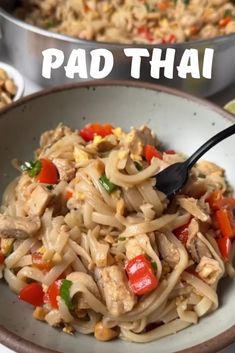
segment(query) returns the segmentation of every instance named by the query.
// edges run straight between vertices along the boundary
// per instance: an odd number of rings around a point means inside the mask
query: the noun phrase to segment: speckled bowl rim
[[[6,117],[6,114],[18,107],[23,106],[29,102],[39,99],[42,97],[53,95],[55,93],[77,89],[91,88],[108,86],[115,87],[126,87],[144,89],[169,94],[180,97],[207,107],[216,112],[229,121],[235,123],[235,117],[215,104],[204,99],[193,96],[187,93],[182,92],[176,89],[163,86],[156,84],[142,82],[128,81],[122,81],[114,80],[106,81],[100,80],[102,81],[93,81],[63,85],[38,92],[23,98],[0,110],[0,119]],[[49,349],[33,343],[11,332],[0,324],[0,343],[18,353],[61,353],[61,352]],[[189,348],[178,351],[173,353],[214,353],[222,349],[235,342],[235,324],[232,327],[220,334],[204,342]]]

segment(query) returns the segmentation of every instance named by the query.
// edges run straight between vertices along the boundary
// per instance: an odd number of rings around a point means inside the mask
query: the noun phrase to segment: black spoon
[[[220,132],[214,136],[205,143],[190,157],[186,161],[173,164],[168,167],[156,175],[156,189],[164,193],[168,197],[174,196],[184,185],[188,178],[188,172],[201,157],[203,155],[214,146],[223,140],[235,133],[235,124],[231,126]]]

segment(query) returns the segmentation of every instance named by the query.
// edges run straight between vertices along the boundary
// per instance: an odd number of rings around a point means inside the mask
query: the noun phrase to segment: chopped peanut
[[[108,328],[104,326],[102,322],[98,322],[95,327],[95,331],[94,334],[96,339],[102,341],[108,341],[113,339],[117,337],[120,334],[114,329]]]
[[[53,257],[55,253],[54,250],[48,249],[47,248],[43,255],[42,260],[44,261],[48,261],[52,260]]]
[[[56,252],[53,256],[52,258],[52,262],[55,264],[57,264],[61,262],[62,260],[62,258],[60,254]]]
[[[0,68],[0,109],[4,107],[8,104],[12,103],[12,102],[17,91],[17,87],[13,80],[9,77],[7,73],[4,69]]]
[[[33,313],[33,317],[38,320],[43,321],[45,321],[45,317],[47,313],[42,307],[37,306],[34,311]]]
[[[63,331],[64,332],[68,334],[73,335],[75,331],[73,327],[71,325],[65,324],[65,328],[64,326]]]
[[[13,238],[2,238],[1,241],[1,251],[3,255],[9,255],[7,254],[11,251],[13,243],[15,239]]]

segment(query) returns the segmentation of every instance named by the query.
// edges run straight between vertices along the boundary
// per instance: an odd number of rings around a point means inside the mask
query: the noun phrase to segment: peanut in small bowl
[[[0,109],[13,102],[19,99],[23,96],[24,90],[24,80],[21,74],[13,67],[5,63],[1,62],[0,63]]]

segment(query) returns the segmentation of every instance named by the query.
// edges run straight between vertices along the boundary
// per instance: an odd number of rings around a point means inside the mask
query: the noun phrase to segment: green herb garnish
[[[157,10],[157,8],[148,4],[149,3],[144,3],[145,6],[147,11],[150,12],[156,12]]]
[[[69,310],[73,310],[74,308],[74,303],[73,305],[72,300],[70,294],[70,289],[72,285],[72,281],[71,281],[64,279],[62,282],[60,289],[60,297],[63,299]]]
[[[232,16],[232,11],[230,9],[226,9],[228,10],[225,10],[224,15],[224,17]]]
[[[157,265],[155,261],[151,261],[151,264],[154,269],[157,270]]]
[[[46,188],[51,191],[54,190],[54,185],[47,185]]]
[[[126,237],[122,237],[118,238],[120,241],[125,241],[126,239]]]
[[[37,161],[27,162],[22,163],[20,167],[21,171],[27,171],[30,177],[34,177],[38,175],[40,173],[41,169],[41,162],[39,160],[35,160]]]
[[[206,177],[206,175],[201,173],[199,173],[198,178],[205,179]]]
[[[113,184],[106,176],[107,175],[102,175],[99,179],[100,184],[101,184],[106,191],[110,194],[117,189],[117,185]]]
[[[224,14],[224,18],[229,17],[231,17],[234,21],[235,19],[235,14],[234,16],[231,9],[226,9],[228,10],[225,10]]]
[[[52,28],[58,25],[58,22],[54,19],[49,19],[44,22],[44,26],[49,29],[50,28]]]
[[[143,169],[142,165],[136,161],[134,161],[135,166],[138,171],[142,171]]]

